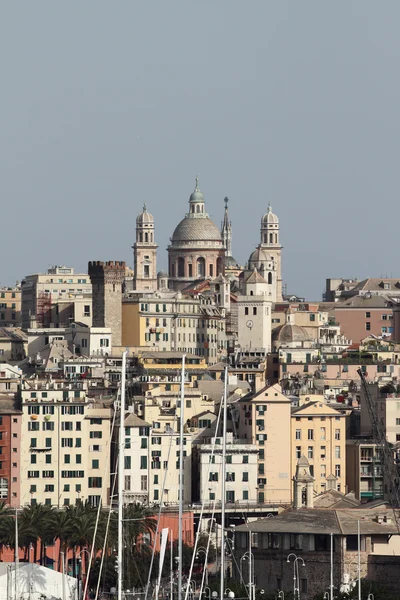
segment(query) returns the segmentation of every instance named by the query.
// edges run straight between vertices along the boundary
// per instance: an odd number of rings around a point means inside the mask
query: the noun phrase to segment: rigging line
[[[166,479],[167,477],[168,469],[169,468],[165,469],[163,482],[161,494],[159,510],[158,513],[156,530],[154,538],[155,542],[157,541],[159,533],[160,518],[161,516]],[[151,577],[154,561],[156,543],[153,544],[152,554],[146,586],[145,595],[145,600],[147,600],[150,585]],[[171,427],[170,437],[170,441],[167,458],[168,466],[170,463],[170,458],[172,446],[173,436],[174,431]],[[173,423],[177,426],[177,412],[176,410]],[[183,461],[183,456],[179,458]]]
[[[201,584],[200,589],[199,596],[200,600],[202,597],[206,571],[208,563],[207,561],[208,557],[210,544],[211,540],[212,524],[214,520],[214,518],[216,501],[215,499],[213,503],[212,516],[210,522],[206,551],[204,562],[204,566],[203,571]]]
[[[97,512],[94,534],[93,535],[93,541],[90,554],[89,563],[86,575],[85,585],[83,598],[87,598],[87,591],[89,583],[89,578],[94,556],[95,550],[95,544],[102,506],[101,500],[100,500]],[[109,463],[111,452],[111,440],[113,435],[117,411],[115,409],[114,413],[111,427],[110,436],[107,443],[107,449],[106,460],[104,469],[103,474],[103,478],[101,491],[101,495],[103,495],[104,488],[106,484],[106,480],[107,466]],[[110,500],[110,506],[111,504],[111,498]]]
[[[98,579],[96,591],[95,600],[98,600],[98,596],[100,587],[101,579],[102,572],[105,558],[105,554],[107,546],[108,535],[110,522],[112,511],[112,501],[110,499],[110,504],[105,533],[103,548],[102,553]],[[115,470],[111,492],[111,499],[114,497],[115,487],[116,487],[118,467],[118,462],[115,469]]]
[[[219,425],[223,404],[221,401],[216,425],[215,434],[213,439],[211,452],[210,459],[208,466],[206,481],[204,483],[204,487],[202,495],[203,499],[200,513],[198,521],[198,525],[196,535],[195,543],[192,556],[188,580],[191,581],[194,562],[197,551],[198,540],[200,535],[200,528],[203,516],[204,510],[204,506],[206,490],[205,487],[208,482],[211,466],[212,464],[211,459],[214,455],[215,451]],[[188,585],[185,592],[185,600],[188,600],[189,589]]]

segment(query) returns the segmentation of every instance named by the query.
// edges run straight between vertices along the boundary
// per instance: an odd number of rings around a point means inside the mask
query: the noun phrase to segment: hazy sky
[[[88,260],[126,260],[131,266],[136,216],[144,203],[155,217],[159,268],[167,266],[166,247],[176,224],[183,218],[197,173],[209,213],[219,226],[222,217],[224,195],[230,197],[234,255],[242,264],[259,241],[260,219],[270,201],[280,219],[283,250],[283,278],[290,292],[319,300],[326,277],[400,275],[398,251],[400,160],[399,1],[250,0],[91,1],[41,2],[2,2],[0,16],[1,107],[0,167],[1,213],[1,284],[11,284],[29,273],[44,272],[50,264],[67,264],[86,271]]]

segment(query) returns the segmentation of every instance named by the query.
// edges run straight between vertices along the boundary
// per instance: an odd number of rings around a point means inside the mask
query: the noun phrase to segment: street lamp
[[[302,566],[305,567],[305,563],[303,558],[291,552],[287,557],[287,562],[290,563],[291,561],[291,557],[293,557],[293,594],[294,600],[296,600],[296,590],[297,594],[298,600],[300,600],[300,594],[299,577],[298,562],[302,560]]]
[[[283,592],[282,590],[278,592],[278,599],[283,600],[284,600],[284,590]]]
[[[227,588],[224,592],[225,596],[226,594],[229,599],[234,599],[235,597],[235,595],[233,591],[229,588]]]
[[[374,594],[370,593],[367,598],[367,600],[374,600]]]
[[[82,554],[86,553],[89,561],[90,561],[90,553],[88,549],[87,548],[83,548],[80,552],[76,553],[75,557],[78,561],[78,575],[77,579],[78,579],[77,585],[78,595],[78,600],[80,600],[82,596],[83,588],[83,578],[84,574],[83,572]]]
[[[242,561],[249,560],[249,596],[250,600],[253,600],[253,592],[254,572],[255,562],[253,553],[247,550],[241,557],[239,561],[240,569],[240,582],[243,583]]]

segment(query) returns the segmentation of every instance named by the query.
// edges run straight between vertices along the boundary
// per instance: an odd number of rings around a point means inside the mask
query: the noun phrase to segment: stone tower
[[[155,243],[155,226],[153,216],[147,212],[146,204],[144,204],[142,213],[137,216],[136,223],[136,240],[133,246],[134,256],[134,289],[138,291],[151,292],[157,290],[157,272],[156,268],[157,252],[158,247]]]
[[[293,478],[294,484],[294,508],[298,509],[304,507],[309,508],[313,508],[313,498],[314,490],[313,486],[314,482],[314,477],[311,475],[309,461],[305,456],[301,456],[297,464],[295,477]]]
[[[224,200],[225,205],[224,218],[221,229],[221,234],[226,253],[226,257],[232,257],[232,225],[229,220],[228,209],[228,204],[229,200],[226,196]]]
[[[121,346],[122,340],[122,287],[125,275],[126,264],[122,261],[110,261],[106,262],[96,261],[91,261],[88,265],[88,271],[92,285],[92,307],[93,312],[92,323],[93,327],[106,327],[111,328],[112,334],[112,343],[113,347]]]
[[[269,257],[273,260],[275,266],[276,276],[276,301],[282,301],[282,283],[281,262],[282,246],[280,245],[279,234],[279,218],[272,211],[270,203],[268,206],[268,212],[261,218],[261,242],[259,248],[267,252]]]

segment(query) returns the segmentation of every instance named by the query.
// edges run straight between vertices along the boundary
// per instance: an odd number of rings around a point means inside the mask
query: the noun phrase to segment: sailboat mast
[[[181,600],[182,596],[182,570],[183,554],[182,550],[183,532],[183,513],[184,491],[183,477],[184,473],[183,446],[184,422],[184,396],[185,368],[185,354],[182,358],[181,385],[180,406],[180,440],[179,463],[179,518],[178,551],[178,600]]]
[[[123,503],[124,499],[123,495],[124,489],[124,458],[125,436],[125,428],[124,424],[125,420],[125,400],[126,378],[126,358],[127,352],[125,351],[122,355],[122,372],[121,379],[120,402],[120,418],[119,441],[118,466],[118,552],[117,556],[118,574],[118,587],[117,585],[118,600],[122,600],[123,593]]]
[[[227,422],[227,404],[228,382],[228,365],[225,368],[223,401],[223,433],[222,456],[222,482],[221,505],[221,562],[220,585],[220,599],[223,600],[225,591],[224,589],[225,581],[224,583],[225,573],[225,512],[226,490],[226,444]]]

